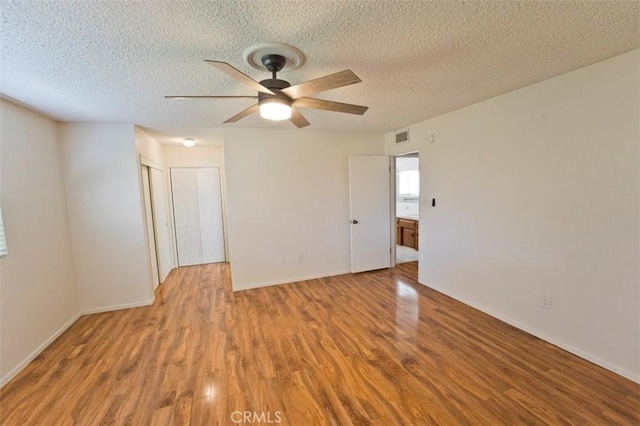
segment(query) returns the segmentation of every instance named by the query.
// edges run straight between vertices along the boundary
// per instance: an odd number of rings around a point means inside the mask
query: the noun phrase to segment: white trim
[[[27,366],[32,361],[44,350],[81,317],[82,313],[78,313],[56,331],[32,352],[22,361],[4,376],[0,380],[0,389],[4,386]]]
[[[389,199],[390,217],[390,267],[393,268],[396,266],[397,256],[396,252],[397,242],[397,219],[396,215],[397,203],[396,178],[396,156],[389,156],[389,187],[390,195]]]
[[[83,310],[81,311],[81,315],[86,315],[100,313],[133,308],[147,306],[154,304],[154,298],[148,300],[144,301],[137,302],[118,305],[114,305],[105,307],[94,308]]]
[[[446,295],[458,301],[474,308],[499,320],[515,327],[525,332],[541,339],[557,347],[573,354],[581,358],[637,383],[640,384],[640,376],[601,359],[580,349],[574,347],[527,325],[521,323],[508,318],[491,310],[473,303],[466,301],[454,294],[443,289],[421,283],[420,284]]]
[[[1,205],[0,208],[0,260],[8,255],[8,251],[6,237],[4,228],[3,224],[2,215]]]
[[[4,376],[0,380],[0,389],[4,386],[26,367],[33,360],[59,337],[63,333],[73,325],[81,316],[98,313],[152,305],[155,299],[153,299],[146,301],[119,305],[115,305],[107,307],[84,310],[76,314],[41,344],[22,361]]]
[[[344,270],[342,271],[338,271],[326,273],[319,274],[310,276],[290,278],[289,279],[272,281],[267,282],[255,283],[250,284],[233,288],[233,292],[247,290],[258,288],[299,282],[303,281],[323,278],[340,275],[351,274],[351,270]]]
[[[159,163],[147,159],[141,155],[140,156],[140,163],[141,165],[157,169],[164,172],[165,170],[165,166]]]

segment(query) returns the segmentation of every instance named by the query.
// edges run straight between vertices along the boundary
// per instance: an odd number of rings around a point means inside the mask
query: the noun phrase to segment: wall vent
[[[409,140],[409,129],[404,129],[406,130],[400,130],[396,132],[395,137],[395,142],[396,144],[408,142]]]

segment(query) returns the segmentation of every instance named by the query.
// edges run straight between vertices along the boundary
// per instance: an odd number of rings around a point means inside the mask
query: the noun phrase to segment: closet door
[[[154,168],[150,168],[150,180],[152,204],[153,211],[156,242],[158,260],[159,278],[160,282],[164,282],[172,268],[173,264],[171,253],[170,231],[168,213],[168,206],[166,192],[165,175],[163,171]]]
[[[225,261],[220,176],[218,168],[171,168],[171,174],[178,259],[178,265],[182,266]]]
[[[141,165],[145,218],[145,223],[147,230],[147,234],[149,250],[152,284],[153,283],[154,290],[162,280],[160,280],[159,275],[156,239],[154,229],[154,217],[152,207],[151,185],[150,182],[149,167]]]
[[[198,168],[196,172],[197,190],[202,248],[202,263],[220,262],[225,261],[224,242],[220,176],[218,168]]]
[[[196,173],[195,169],[174,169],[171,169],[171,176],[173,196],[174,212],[178,266],[183,266],[194,265],[202,263],[202,254],[200,236],[200,226],[198,208]]]

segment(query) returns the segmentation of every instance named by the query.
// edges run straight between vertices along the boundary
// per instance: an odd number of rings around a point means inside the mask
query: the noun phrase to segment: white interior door
[[[159,278],[160,283],[164,282],[173,266],[171,251],[170,235],[168,213],[168,205],[166,195],[165,176],[163,171],[155,168],[150,168],[150,179],[152,206],[153,211],[157,253]]]
[[[390,165],[388,156],[350,156],[349,161],[351,251],[351,272],[359,272],[390,267],[391,248],[390,217]]]
[[[146,166],[141,166],[142,172],[143,193],[145,212],[145,223],[147,231],[148,244],[149,248],[149,259],[153,288],[155,289],[160,282],[159,276],[154,225],[151,196],[151,190],[149,172],[149,168]]]
[[[206,263],[225,261],[223,220],[222,213],[221,190],[219,168],[171,168],[171,174],[176,234],[176,241],[179,266],[185,266]]]

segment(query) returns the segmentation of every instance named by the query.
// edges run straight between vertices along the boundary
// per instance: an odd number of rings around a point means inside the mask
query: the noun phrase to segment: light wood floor
[[[105,424],[160,425],[164,424],[225,425],[257,423],[298,425],[329,424],[345,425],[500,424],[640,424],[640,386],[416,283],[417,263],[406,263],[393,270],[339,276],[235,293],[231,292],[228,265],[220,263],[174,270],[152,306],[82,317],[0,392],[1,420],[5,425]]]

